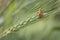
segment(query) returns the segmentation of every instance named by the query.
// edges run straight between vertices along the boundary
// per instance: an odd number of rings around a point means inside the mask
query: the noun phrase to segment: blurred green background
[[[0,40],[60,40],[60,0],[0,0]],[[27,24],[23,26],[20,26],[24,24],[19,25],[21,24],[19,23],[22,23],[24,21],[29,19],[30,18],[35,17],[33,16],[38,15],[38,11],[40,7],[41,8],[43,12],[43,14],[47,13],[45,14],[47,15],[43,15],[42,19],[37,19],[31,22],[27,21]]]

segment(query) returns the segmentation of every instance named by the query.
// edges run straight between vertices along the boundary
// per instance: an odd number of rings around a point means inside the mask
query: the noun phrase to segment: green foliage
[[[59,22],[60,18],[60,0],[16,0],[6,1],[8,0],[4,1],[6,2],[5,5],[7,5],[3,7],[1,11],[0,9],[0,18],[1,16],[4,20],[5,21],[1,24],[0,25],[0,40],[60,40],[59,36],[60,38],[60,20]],[[43,12],[43,17],[40,19],[38,19],[38,12],[39,8],[41,8]]]

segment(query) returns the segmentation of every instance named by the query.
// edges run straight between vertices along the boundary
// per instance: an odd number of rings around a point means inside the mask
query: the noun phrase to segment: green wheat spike
[[[60,14],[60,0],[12,0],[6,8],[5,6],[5,8],[0,14],[3,14],[1,16],[5,19],[4,22],[0,27],[0,32],[1,30],[0,35],[0,40],[60,40],[60,37],[59,39],[60,35],[60,29],[59,31],[60,27],[60,23],[59,19],[60,21],[60,16],[56,16],[58,17],[55,16]],[[41,8],[43,12],[43,15],[41,19],[38,19],[38,12],[39,8]]]

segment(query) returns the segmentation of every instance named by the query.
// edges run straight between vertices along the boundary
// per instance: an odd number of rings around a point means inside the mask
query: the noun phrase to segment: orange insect
[[[39,18],[42,18],[42,10],[40,9],[39,8],[38,13]]]

